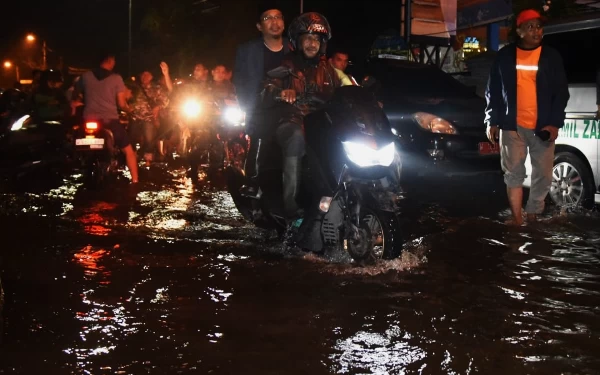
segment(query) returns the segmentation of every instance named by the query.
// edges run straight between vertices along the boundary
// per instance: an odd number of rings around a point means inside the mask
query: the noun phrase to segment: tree
[[[190,0],[175,2],[167,2],[156,0],[144,0],[144,12],[140,22],[141,26],[134,40],[135,50],[133,61],[136,63],[135,72],[162,59],[168,60],[175,74],[179,73],[190,72],[195,62],[201,62],[209,66],[221,63],[231,66],[233,62],[236,46],[254,35],[254,13],[247,11],[249,2],[242,0],[216,0],[200,2]]]

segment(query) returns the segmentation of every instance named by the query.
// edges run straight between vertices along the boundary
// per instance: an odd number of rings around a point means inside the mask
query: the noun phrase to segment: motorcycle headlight
[[[201,113],[202,109],[201,103],[195,100],[189,100],[184,103],[184,104],[182,109],[185,116],[192,118],[196,117]]]
[[[224,117],[225,121],[232,124],[236,126],[243,125],[244,125],[244,120],[245,114],[241,109],[234,107],[227,107],[224,113]]]
[[[383,148],[377,149],[373,149],[361,143],[349,142],[343,142],[344,149],[350,161],[361,167],[367,167],[380,165],[386,167],[391,165],[395,157],[395,145],[393,142]]]
[[[458,131],[451,123],[444,119],[432,114],[423,112],[417,112],[412,116],[415,121],[425,130],[434,133],[457,135]]]
[[[26,121],[30,118],[30,115],[24,115],[15,121],[12,125],[10,130],[12,131],[16,131],[21,129]]]

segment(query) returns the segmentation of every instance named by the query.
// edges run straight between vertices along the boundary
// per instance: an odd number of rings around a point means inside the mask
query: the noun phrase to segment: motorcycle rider
[[[283,152],[283,191],[284,213],[287,220],[296,220],[300,214],[296,201],[296,197],[300,183],[301,161],[305,151],[305,141],[303,131],[303,120],[304,116],[318,109],[322,103],[328,100],[336,88],[341,86],[341,82],[332,65],[328,63],[325,57],[327,43],[331,37],[331,29],[329,23],[323,15],[315,12],[309,12],[301,15],[292,21],[288,31],[288,35],[294,50],[287,54],[281,66],[290,70],[291,74],[282,79],[267,78],[265,89],[265,96],[281,90],[279,95],[285,104],[278,104],[279,110],[272,111],[270,124],[274,129],[262,129],[261,133],[273,136]],[[269,107],[269,100],[265,100],[263,105]]]
[[[160,125],[160,112],[167,108],[169,101],[167,92],[161,85],[153,83],[153,76],[150,71],[145,71],[140,74],[140,89],[138,95],[134,96],[133,114],[136,121],[136,124],[143,135],[143,147],[144,157],[147,167],[151,164],[156,147],[157,135]]]
[[[179,109],[183,108],[185,102],[193,98],[197,100],[204,99],[211,96],[211,83],[209,79],[209,71],[204,63],[197,63],[192,74],[192,79],[188,80],[176,90],[173,101],[174,107]],[[180,141],[180,146],[183,154],[187,154],[190,146],[189,141],[192,137],[192,133],[193,125],[189,122],[200,121],[204,121],[204,116],[198,119],[189,119],[179,113]],[[194,183],[198,181],[198,169],[201,162],[197,153],[188,154],[190,165],[188,175]],[[212,129],[203,126],[200,138],[201,149],[207,149],[212,139]]]
[[[237,101],[235,89],[231,81],[227,79],[227,69],[224,65],[220,64],[215,66],[211,72],[212,75],[211,90],[216,100],[222,101],[226,100]]]
[[[85,104],[83,115],[85,119],[92,119],[101,121],[105,127],[113,132],[115,145],[121,149],[126,158],[126,163],[131,175],[131,183],[138,183],[138,167],[135,153],[124,125],[120,123],[118,108],[130,114],[131,110],[126,100],[126,87],[121,76],[113,72],[116,62],[115,55],[111,53],[104,53],[99,60],[99,67],[83,74],[75,87],[73,98],[79,98],[79,93],[83,94],[83,100]],[[80,104],[74,103],[74,108]]]
[[[246,112],[246,131],[252,140],[245,165],[245,174],[254,180],[257,175],[258,137],[255,131],[264,121],[265,115],[258,104],[259,95],[263,88],[263,84],[267,72],[281,65],[284,57],[289,51],[288,43],[285,43],[283,35],[285,27],[284,17],[276,2],[270,1],[258,3],[256,28],[261,33],[260,37],[249,41],[239,46],[236,52],[232,81],[235,87],[240,107]],[[242,187],[242,194],[248,196],[255,196],[258,192],[252,184]]]

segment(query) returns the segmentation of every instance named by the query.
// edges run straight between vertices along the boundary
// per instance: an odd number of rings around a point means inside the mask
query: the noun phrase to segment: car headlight
[[[183,112],[185,116],[192,118],[196,117],[201,113],[202,109],[201,103],[195,100],[189,100],[184,103],[183,108]]]
[[[344,149],[350,161],[361,167],[367,167],[380,165],[386,167],[391,165],[394,160],[396,152],[394,143],[393,142],[383,148],[377,149],[373,149],[361,143],[349,142],[343,142]]]
[[[241,109],[234,107],[227,107],[224,113],[224,117],[225,121],[232,124],[236,126],[243,125],[244,125],[244,120],[245,114]]]
[[[448,134],[457,135],[458,131],[451,123],[444,119],[432,114],[423,112],[418,112],[412,115],[414,119],[423,129],[433,133]]]
[[[26,121],[30,118],[30,115],[24,115],[15,121],[12,125],[10,130],[12,131],[16,131],[21,129]]]

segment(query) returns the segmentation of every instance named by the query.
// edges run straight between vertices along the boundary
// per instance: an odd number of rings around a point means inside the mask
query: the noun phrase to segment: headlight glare
[[[236,126],[240,125],[244,125],[244,121],[245,113],[240,109],[236,107],[227,107],[224,113],[224,117],[225,121],[232,124]]]
[[[395,146],[393,142],[383,148],[377,149],[373,149],[363,144],[354,142],[343,142],[344,149],[350,161],[361,167],[368,167],[380,165],[386,167],[391,165],[394,160],[396,152],[395,151]]]
[[[192,118],[196,117],[201,113],[202,109],[201,103],[195,100],[189,100],[184,103],[183,108],[183,113],[188,117]]]

